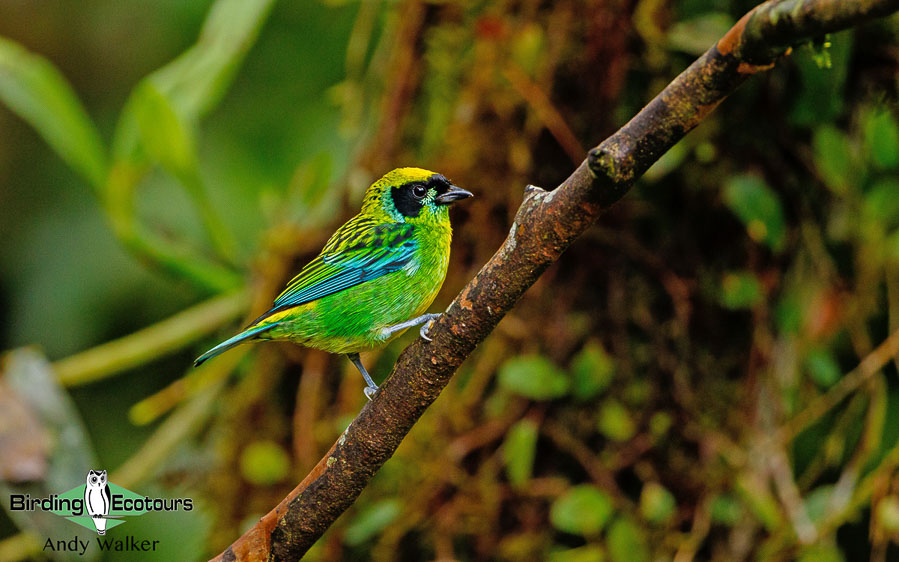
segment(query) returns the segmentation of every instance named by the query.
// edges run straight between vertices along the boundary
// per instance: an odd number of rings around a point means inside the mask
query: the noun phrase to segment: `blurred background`
[[[154,2],[1,0],[0,5],[0,302],[0,489],[5,508],[11,493],[58,494],[82,483],[87,469],[109,469],[110,481],[144,495],[193,498],[197,508],[189,513],[152,513],[127,521],[129,535],[161,540],[151,559],[202,559],[220,552],[280,500],[322,456],[365,402],[362,379],[346,359],[281,343],[244,346],[193,370],[192,359],[267,308],[285,283],[357,209],[368,183],[396,166],[420,166],[439,171],[477,195],[453,211],[455,236],[449,276],[432,310],[441,310],[503,242],[526,185],[557,186],[592,147],[623,124],[754,5],[751,1],[658,0],[447,2],[379,1],[161,0]],[[354,505],[314,547],[307,559],[639,561],[644,560],[884,560],[899,557],[899,336],[899,271],[899,20],[895,16],[798,47],[774,69],[751,79],[669,153],[535,284],[468,361]],[[46,537],[72,538],[81,528],[57,516],[4,511],[0,516],[0,559],[142,559],[136,554],[81,556],[40,551]],[[414,333],[362,358],[381,380]]]

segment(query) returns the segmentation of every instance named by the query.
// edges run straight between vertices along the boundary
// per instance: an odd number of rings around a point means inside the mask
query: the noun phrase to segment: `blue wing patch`
[[[338,230],[327,243],[322,253],[303,268],[275,301],[272,309],[281,309],[306,303],[366,282],[401,269],[411,261],[417,248],[417,243],[413,237],[414,225],[395,223],[375,225],[371,220],[360,219],[350,221]]]

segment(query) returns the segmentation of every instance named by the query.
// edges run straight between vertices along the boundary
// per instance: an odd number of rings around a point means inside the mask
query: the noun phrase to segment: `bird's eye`
[[[415,185],[412,190],[414,196],[419,199],[424,198],[427,192],[427,187],[420,185]]]
[[[96,478],[92,478],[91,481],[92,483],[96,483],[97,481],[97,479]]]

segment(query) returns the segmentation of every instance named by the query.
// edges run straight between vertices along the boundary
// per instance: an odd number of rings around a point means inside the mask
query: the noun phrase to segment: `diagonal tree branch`
[[[418,339],[403,352],[386,382],[309,475],[275,508],[220,555],[217,560],[297,560],[357,498],[375,472],[389,458],[417,420],[448,383],[454,372],[550,264],[612,204],[622,197],[653,162],[691,130],[748,77],[772,66],[788,49],[825,33],[840,30],[899,10],[899,0],[782,0],[763,3],[744,16],[726,35],[681,74],[627,124],[588,153],[587,159],[553,192],[529,185],[505,243],[464,289],[430,330],[433,342]]]

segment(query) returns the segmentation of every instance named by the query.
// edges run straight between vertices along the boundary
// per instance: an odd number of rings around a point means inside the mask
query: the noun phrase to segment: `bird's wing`
[[[411,261],[418,246],[413,236],[414,225],[399,223],[377,223],[365,217],[357,216],[337,230],[329,240],[321,254],[304,267],[275,301],[273,309],[295,306],[321,298],[399,270]]]

